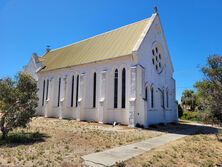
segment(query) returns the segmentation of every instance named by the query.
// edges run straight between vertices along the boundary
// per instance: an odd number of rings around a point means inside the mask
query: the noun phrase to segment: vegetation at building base
[[[200,81],[196,82],[194,86],[196,90],[195,92],[192,90],[184,90],[181,100],[181,104],[179,104],[178,109],[180,118],[185,119],[205,122],[215,124],[222,125],[222,70],[222,56],[214,55],[213,56],[209,56],[207,60],[207,65],[201,68],[202,73],[204,74],[204,78]]]
[[[0,79],[0,126],[2,134],[2,139],[7,139],[7,136],[9,132],[18,127],[26,128],[27,124],[31,121],[31,119],[34,115],[36,110],[38,98],[37,95],[37,84],[35,80],[30,76],[24,73],[19,73],[15,78],[15,79],[10,78]]]

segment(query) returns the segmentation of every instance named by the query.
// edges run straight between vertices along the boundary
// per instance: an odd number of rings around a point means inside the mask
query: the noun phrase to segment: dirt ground
[[[218,139],[214,132],[212,132],[212,129],[203,127],[198,134],[189,136],[175,141],[159,148],[145,153],[141,155],[131,159],[123,163],[128,167],[136,167],[134,166],[141,167],[222,167],[222,140],[218,142]]]
[[[51,118],[38,117],[33,119],[28,128],[24,130],[19,129],[14,131],[11,135],[12,140],[20,141],[18,143],[12,142],[0,142],[0,166],[52,166],[54,167],[59,166],[67,167],[76,166],[81,166],[82,162],[81,156],[87,154],[100,151],[111,148],[117,146],[126,144],[157,136],[163,134],[164,132],[159,131],[137,129],[129,128],[126,126],[121,126],[119,125],[114,127],[111,125],[107,125],[95,123],[81,122],[74,120],[62,120]],[[36,140],[29,140],[30,135],[31,136],[37,137]],[[25,139],[23,135],[16,135],[22,132],[27,135]]]

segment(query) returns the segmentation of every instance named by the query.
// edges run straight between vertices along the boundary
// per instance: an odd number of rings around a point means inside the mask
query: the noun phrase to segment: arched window
[[[78,74],[77,79],[76,92],[76,107],[78,107],[78,98],[79,84],[79,76]]]
[[[93,108],[97,107],[96,106],[96,80],[97,76],[96,78],[96,73],[94,73],[93,86]]]
[[[126,72],[125,68],[123,68],[122,73],[122,108],[125,108],[126,98]]]
[[[154,108],[154,89],[155,88],[151,87],[151,108]]]
[[[61,82],[61,78],[59,78],[59,82],[58,91],[58,96],[57,107],[61,106],[60,105],[60,94]]]
[[[44,100],[45,94],[45,79],[43,82],[43,86],[42,99],[42,106],[44,106],[44,102],[45,98]]]
[[[47,79],[46,94],[46,100],[48,100],[48,96],[49,88],[49,79]]]
[[[73,98],[74,94],[74,74],[72,77],[72,81],[71,94],[71,107],[73,107],[73,100],[74,96]]]
[[[114,108],[117,108],[118,106],[118,71],[116,68],[114,76]]]
[[[165,94],[164,89],[162,92],[162,108],[165,108],[165,100],[164,96]]]
[[[169,106],[169,94],[167,89],[166,96],[167,100],[166,98],[167,101],[167,109]]]
[[[143,100],[147,101],[148,99],[148,88],[146,86],[145,91],[145,99]]]

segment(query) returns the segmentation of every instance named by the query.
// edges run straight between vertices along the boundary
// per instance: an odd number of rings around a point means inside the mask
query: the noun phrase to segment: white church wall
[[[157,16],[154,21],[150,28],[148,33],[145,37],[139,49],[136,53],[138,56],[138,63],[140,64],[144,67],[145,73],[145,82],[148,87],[153,86],[155,90],[154,97],[154,107],[152,108],[150,104],[151,104],[149,98],[148,99],[147,118],[145,118],[145,127],[149,124],[159,123],[163,122],[163,123],[177,120],[177,118],[175,118],[175,107],[176,109],[175,102],[175,98],[173,95],[175,91],[175,85],[171,83],[171,79],[173,76],[173,68],[171,63],[170,56],[168,52],[166,43],[164,37],[160,22],[159,17]],[[162,59],[163,65],[162,65],[164,70],[160,73],[158,73],[152,63],[152,49],[155,44],[159,45],[162,49]],[[164,90],[165,94],[165,100],[166,98],[166,92],[167,88],[171,93],[170,92],[169,97],[171,105],[166,109],[167,108],[164,109],[161,105],[161,98],[160,93],[162,92],[159,90]],[[151,97],[151,91],[148,91],[148,97]],[[166,99],[165,101],[165,107],[166,105]]]
[[[43,80],[47,80],[48,78],[52,78],[50,87],[53,93],[49,95],[50,97],[49,103],[46,104],[38,110],[46,110],[44,106],[51,104],[47,111],[47,117],[52,117],[71,118],[83,120],[87,120],[102,121],[99,118],[101,106],[102,103],[104,109],[102,122],[106,122],[111,123],[115,121],[125,124],[128,124],[128,99],[129,79],[128,77],[129,73],[129,68],[132,64],[131,57],[127,56],[128,57],[122,57],[111,61],[94,63],[63,69],[41,73],[39,79],[39,85],[43,84]],[[124,67],[126,70],[126,108],[124,109],[121,108],[121,92],[122,70]],[[119,78],[118,79],[118,105],[117,110],[113,108],[114,101],[113,96],[114,79],[113,77],[115,69],[118,69]],[[95,71],[97,75],[96,90],[96,108],[92,108],[93,100],[93,75]],[[73,75],[75,76],[74,85],[74,105],[75,106],[71,107],[71,79]],[[101,94],[100,79],[104,71],[106,71],[106,83],[104,86],[104,91],[102,96]],[[78,103],[80,106],[76,107],[76,95],[77,75],[80,75],[79,87],[80,85]],[[58,96],[59,78],[61,78],[60,93],[60,105],[58,108]],[[42,87],[40,87],[40,102],[42,99]],[[100,103],[101,98],[105,99]],[[80,77],[84,74],[83,78]]]

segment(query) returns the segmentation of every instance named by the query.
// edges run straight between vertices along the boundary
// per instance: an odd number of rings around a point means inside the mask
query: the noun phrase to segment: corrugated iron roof
[[[59,49],[53,50],[44,55],[41,60],[43,60],[42,62],[46,67],[40,71],[47,71],[74,66],[103,60],[124,56],[131,54],[133,49],[145,28],[148,23],[149,23],[150,19],[149,18],[138,22],[124,26],[114,30],[95,36],[90,38]]]

